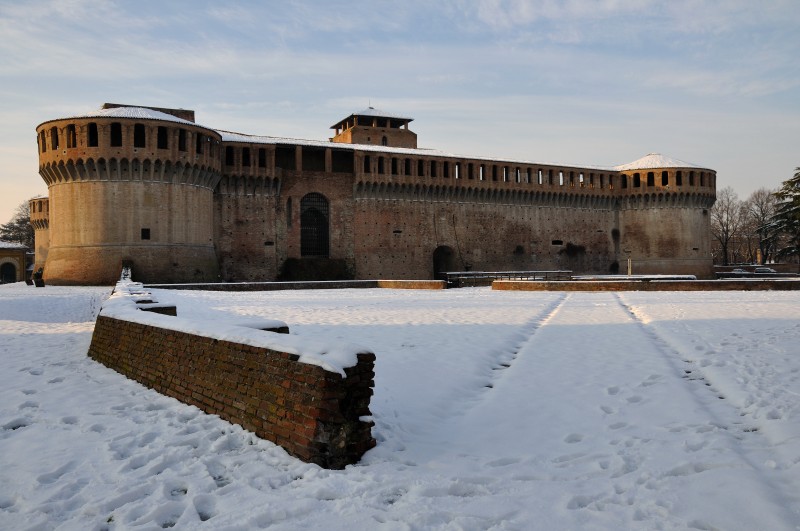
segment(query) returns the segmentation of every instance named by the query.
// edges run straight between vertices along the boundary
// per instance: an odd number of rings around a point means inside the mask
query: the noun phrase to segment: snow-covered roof
[[[199,124],[159,111],[153,109],[142,107],[116,107],[112,108],[104,108],[77,115],[73,115],[46,121],[45,123],[59,120],[91,118],[123,118],[167,121],[189,125],[198,126]]]
[[[638,170],[662,168],[700,168],[705,169],[698,165],[669,157],[663,155],[658,153],[651,153],[639,159],[630,163],[616,166],[613,169],[617,171]]]
[[[363,151],[432,157],[439,157],[492,162],[531,166],[542,166],[566,168],[587,169],[602,171],[614,171],[614,167],[567,164],[516,159],[506,159],[495,157],[459,154],[432,149],[418,148],[405,148],[382,146],[367,144],[356,144],[269,136],[250,135],[220,130],[215,130],[222,138],[222,142],[235,142],[272,145],[281,144]]]
[[[27,249],[25,246],[15,242],[12,242],[0,241],[0,249],[17,249],[22,250]]]

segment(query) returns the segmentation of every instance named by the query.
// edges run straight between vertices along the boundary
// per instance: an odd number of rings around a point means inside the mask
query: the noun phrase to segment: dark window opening
[[[422,160],[418,160],[417,163],[417,176],[424,176],[424,161]]]
[[[648,172],[647,175],[647,186],[650,187],[655,186],[654,176],[654,172]]]
[[[563,245],[563,241],[561,240],[552,240],[550,245],[559,246]]]
[[[682,171],[677,171],[675,176],[676,186],[682,186]]]
[[[393,157],[392,159],[391,157],[391,174],[393,175],[397,175],[398,173],[398,163],[397,159]]]
[[[450,176],[450,166],[449,161],[445,161],[443,164],[443,170],[442,174],[443,178],[449,178]]]
[[[295,146],[288,146],[280,145],[276,146],[275,155],[275,163],[277,168],[288,170],[296,170],[296,151]]]
[[[232,146],[226,146],[225,153],[225,165],[230,166],[234,165],[234,150]]]
[[[669,182],[668,177],[668,172],[666,171],[662,171],[661,185],[664,186],[668,186]]]
[[[122,147],[122,131],[121,124],[117,122],[111,124],[110,129],[110,147]]]
[[[251,166],[250,152],[250,148],[248,147],[244,147],[243,146],[241,155],[242,159],[242,166],[247,167]]]
[[[406,158],[408,159],[405,159],[404,168],[404,174],[407,175],[411,175],[411,171],[412,163],[411,159]]]
[[[493,165],[492,168],[492,181],[497,181],[498,179],[498,169],[497,165]]]
[[[178,150],[181,151],[185,151],[187,150],[186,143],[186,130],[182,129],[179,129],[178,140]]]
[[[51,146],[53,150],[54,150],[58,149],[59,145],[58,132],[56,127],[52,127],[51,130]]]
[[[286,220],[287,228],[291,228],[292,226],[292,199],[288,197],[286,204]]]
[[[689,176],[689,184],[690,186],[694,186],[695,184],[695,178],[694,171],[690,171]]]
[[[328,200],[320,193],[309,193],[301,199],[301,257],[329,257],[329,209]]]
[[[265,168],[266,166],[266,149],[264,148],[259,148],[258,153],[258,167],[261,168]]]
[[[627,189],[628,185],[628,180],[626,175],[621,175],[620,180],[621,178],[621,188],[623,189]]]
[[[433,178],[437,177],[438,165],[438,161],[431,161],[430,166],[430,176]]]
[[[134,124],[134,148],[142,148],[146,147],[146,143],[145,128],[144,124]]]
[[[203,146],[205,139],[204,135],[199,133],[197,134],[196,135],[195,148],[196,154],[202,154],[203,152]]]
[[[46,142],[46,135],[44,130],[43,129],[40,133],[40,140],[41,150],[43,153],[47,151]]]
[[[388,138],[385,136],[383,136],[381,141],[383,146],[388,146]]]
[[[704,172],[700,172],[700,186],[705,186],[705,174]]]
[[[157,131],[157,149],[168,149],[168,131],[166,127],[162,126],[158,126]]]
[[[378,174],[383,174],[385,173],[384,169],[384,157],[378,157]]]
[[[371,160],[370,156],[366,155],[364,157],[363,173],[371,173]]]
[[[67,148],[73,148],[77,147],[76,128],[74,124],[69,124],[66,131],[67,135]]]
[[[641,183],[640,174],[636,172],[633,176],[633,188],[637,188],[641,187]]]
[[[332,171],[338,173],[354,173],[355,161],[355,153],[351,151],[339,150],[333,149],[331,155]]]
[[[303,171],[316,171],[321,172],[325,171],[325,148],[302,147],[302,167]]]
[[[141,231],[141,240],[150,240],[151,236],[150,229],[148,228],[142,228]]]

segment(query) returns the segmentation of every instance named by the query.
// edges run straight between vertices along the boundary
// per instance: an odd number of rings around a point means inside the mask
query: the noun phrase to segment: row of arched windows
[[[179,152],[189,152],[187,139],[189,135],[186,129],[180,128],[175,129],[164,126],[157,126],[155,132],[155,148],[161,150],[170,149],[170,144],[174,142]],[[54,126],[47,129],[41,129],[38,140],[40,152],[45,153],[48,149],[55,150],[59,149],[60,144],[58,127]],[[108,133],[102,141],[106,147],[123,147],[123,127],[121,122],[111,122],[108,127]],[[206,145],[210,145],[210,155],[216,155],[216,147],[220,142],[207,135],[195,131],[193,151],[197,154],[203,154],[206,149]],[[132,139],[134,148],[148,148],[148,129],[144,123],[133,123]],[[101,139],[97,122],[90,122],[86,125],[84,133],[85,147],[100,147]],[[75,124],[68,124],[65,129],[66,148],[74,148],[79,147],[77,128]]]
[[[634,173],[630,176],[623,174],[620,181],[622,189],[628,189],[630,180],[630,187],[635,188],[648,187],[652,187],[656,186],[656,173],[651,171],[646,173],[644,181],[640,173]],[[702,187],[707,186],[712,186],[711,173],[690,171],[686,175],[689,186],[693,186],[698,185]],[[681,169],[675,172],[673,184],[677,187],[684,187],[684,173]],[[670,183],[668,171],[662,171],[659,180],[660,186],[665,187],[669,187]]]

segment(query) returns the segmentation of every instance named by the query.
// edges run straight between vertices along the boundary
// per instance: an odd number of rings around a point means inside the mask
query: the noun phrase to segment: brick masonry
[[[500,281],[492,282],[492,290],[531,291],[679,291],[741,291],[800,290],[800,280],[766,280],[682,281],[678,280],[652,281],[544,281]]]
[[[299,362],[297,355],[195,335],[102,316],[97,319],[88,355],[93,359],[150,388],[225,419],[283,447],[290,455],[325,468],[339,469],[358,461],[365,452],[376,444],[371,434],[372,421],[360,419],[370,415],[369,404],[374,384],[374,353],[358,354],[357,366],[345,368],[346,378],[317,366]]]

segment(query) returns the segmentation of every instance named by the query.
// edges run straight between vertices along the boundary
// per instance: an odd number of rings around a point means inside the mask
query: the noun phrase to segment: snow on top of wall
[[[99,109],[82,114],[69,116],[47,121],[90,118],[126,118],[148,120],[156,120],[173,122],[195,126],[200,125],[157,110],[141,107],[115,107],[113,108]]]
[[[361,111],[352,113],[352,115],[361,116],[369,116],[405,120],[414,120],[412,118],[398,114],[388,113],[370,106],[370,107]]]
[[[180,317],[180,308],[177,317],[141,310],[141,308],[165,306],[157,303],[137,304],[137,301],[153,301],[153,295],[145,290],[141,283],[121,280],[110,297],[103,305],[100,315],[108,317],[215,339],[248,345],[298,355],[300,362],[319,366],[328,371],[346,377],[345,368],[354,366],[358,363],[357,354],[370,352],[369,349],[356,345],[340,343],[332,344],[307,339],[292,335],[265,331],[264,328],[276,328],[288,326],[284,322],[256,317],[229,316],[223,313],[210,311],[204,316],[200,318],[196,307],[191,319]]]
[[[674,168],[696,168],[701,169],[702,167],[698,165],[669,157],[658,153],[651,153],[643,157],[627,164],[620,165],[613,168],[614,170],[621,171],[643,169]]]
[[[0,241],[0,248],[7,249],[21,249],[19,250],[26,249],[26,247],[25,246],[18,243],[12,242],[10,242]]]

